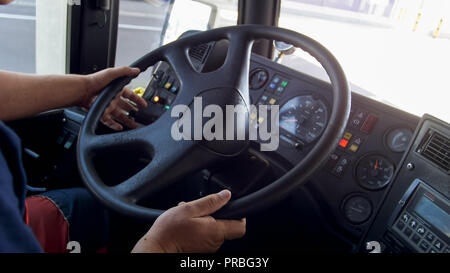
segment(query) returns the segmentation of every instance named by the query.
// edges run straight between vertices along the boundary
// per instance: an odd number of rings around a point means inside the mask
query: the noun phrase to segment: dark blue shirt
[[[20,140],[16,134],[2,122],[0,120],[0,252],[43,252],[31,229],[24,223],[24,218],[26,191],[26,177],[22,162],[22,153]]]

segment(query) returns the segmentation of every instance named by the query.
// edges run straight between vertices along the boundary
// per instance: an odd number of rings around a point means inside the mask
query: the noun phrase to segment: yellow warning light
[[[143,87],[140,87],[136,88],[132,91],[139,96],[140,96],[142,97],[145,92],[145,89]]]
[[[160,97],[158,96],[154,96],[153,101],[156,103],[160,101]]]

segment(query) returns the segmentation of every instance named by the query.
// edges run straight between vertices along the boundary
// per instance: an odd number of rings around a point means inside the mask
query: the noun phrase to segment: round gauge
[[[255,69],[250,75],[250,80],[249,85],[250,89],[258,89],[262,87],[267,81],[269,77],[268,73],[266,70],[262,69]]]
[[[296,96],[283,105],[280,110],[280,119],[279,126],[283,129],[299,138],[301,140],[309,143],[317,139],[323,132],[326,126],[328,118],[328,112],[324,102],[319,99],[315,99],[310,95]]]
[[[360,224],[368,220],[372,212],[372,206],[370,202],[367,198],[360,195],[355,195],[348,198],[344,201],[343,209],[345,217],[352,223],[356,224]]]
[[[388,148],[394,152],[402,152],[406,151],[407,147],[413,136],[413,132],[409,129],[407,128],[398,128],[396,129],[390,130],[386,136],[386,143],[388,147]]]
[[[382,156],[378,155],[369,155],[359,160],[356,169],[356,178],[360,185],[365,188],[371,190],[376,190],[380,189],[384,187],[391,182],[393,176],[394,170],[394,165],[388,160]]]

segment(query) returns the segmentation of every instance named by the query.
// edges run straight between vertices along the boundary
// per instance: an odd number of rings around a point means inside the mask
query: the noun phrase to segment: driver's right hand
[[[246,220],[217,220],[210,215],[224,206],[231,199],[231,192],[227,190],[219,192],[188,203],[182,202],[179,205],[168,210],[159,217],[148,232],[137,243],[132,252],[157,253],[192,253],[197,252],[204,253],[217,251],[225,240],[230,240],[240,238],[244,236],[246,229]]]

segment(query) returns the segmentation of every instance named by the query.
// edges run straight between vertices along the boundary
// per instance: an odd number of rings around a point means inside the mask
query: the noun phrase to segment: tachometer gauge
[[[356,169],[356,178],[360,185],[365,188],[371,190],[376,190],[380,189],[384,187],[392,181],[394,170],[394,165],[387,159],[382,156],[378,155],[368,155],[359,160]]]
[[[328,112],[324,102],[319,99],[315,99],[310,95],[296,96],[283,105],[280,110],[280,118],[279,127],[294,135],[304,142],[309,143],[317,139],[323,132],[326,126],[328,118]]]
[[[413,134],[413,133],[410,129],[406,128],[399,128],[389,131],[389,132],[386,136],[386,144],[388,148],[394,152],[403,152],[407,150],[408,145],[412,138]]]
[[[250,74],[250,78],[249,85],[250,89],[260,89],[267,81],[269,77],[268,73],[266,70],[262,69],[256,69]]]

